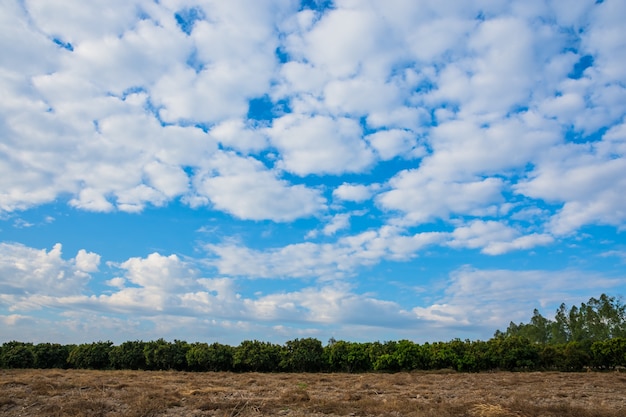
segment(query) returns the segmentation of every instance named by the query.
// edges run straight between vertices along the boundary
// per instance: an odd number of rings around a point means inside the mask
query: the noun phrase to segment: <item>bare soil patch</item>
[[[28,370],[0,370],[0,416],[47,417],[114,417],[119,416],[136,417],[229,416],[390,416],[547,417],[616,417],[626,415],[626,375],[618,373],[539,373],[491,373],[469,374],[449,372],[420,372],[389,374],[294,374],[149,372],[143,371]]]

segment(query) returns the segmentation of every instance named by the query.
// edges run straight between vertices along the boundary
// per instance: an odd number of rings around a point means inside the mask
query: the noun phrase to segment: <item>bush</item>
[[[73,368],[86,369],[98,369],[96,370],[108,369],[111,367],[110,362],[109,355],[113,345],[111,341],[104,342],[100,341],[89,344],[82,344],[73,348],[69,354],[68,359],[69,366]]]
[[[2,366],[6,368],[32,368],[35,363],[35,357],[33,351],[33,345],[30,343],[25,343],[14,341],[3,344],[0,356]]]

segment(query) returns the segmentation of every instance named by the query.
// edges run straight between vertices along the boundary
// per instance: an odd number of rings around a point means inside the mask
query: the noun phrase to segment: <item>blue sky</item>
[[[94,0],[6,1],[0,4],[0,256],[0,343],[12,340],[69,343],[167,338],[235,344],[250,338],[281,343],[301,336],[364,341],[406,339],[422,342],[456,338],[487,339],[512,321],[528,321],[535,307],[551,318],[559,303],[576,304],[603,293],[619,296],[626,294],[626,32],[623,27],[626,5],[623,1],[367,1]]]

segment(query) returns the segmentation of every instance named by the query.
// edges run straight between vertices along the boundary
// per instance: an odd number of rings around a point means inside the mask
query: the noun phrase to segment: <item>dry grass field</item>
[[[616,417],[626,415],[626,375],[617,373],[487,373],[474,374],[421,372],[388,374],[257,374],[120,371],[50,370],[0,370],[0,416],[47,417],[83,417],[229,416],[428,416],[437,417],[458,416],[481,417],[516,416],[533,417],[564,416],[587,417]]]

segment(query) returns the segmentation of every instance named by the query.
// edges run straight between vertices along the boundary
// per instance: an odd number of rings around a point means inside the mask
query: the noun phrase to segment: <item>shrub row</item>
[[[178,340],[168,342],[162,339],[147,342],[131,341],[116,345],[111,342],[100,342],[76,345],[65,345],[46,343],[38,344],[15,342],[4,343],[0,349],[0,364],[5,368],[57,368],[206,371],[267,372],[361,372],[376,371],[387,372],[448,369],[469,372],[496,370],[545,370],[578,371],[588,368],[609,369],[626,366],[626,338],[615,338],[602,341],[541,345],[519,336],[499,336],[486,341],[453,340],[448,342],[418,344],[407,340],[363,343],[330,340],[326,346],[314,338],[296,339],[281,345],[249,339],[234,347],[218,343],[189,343]]]

